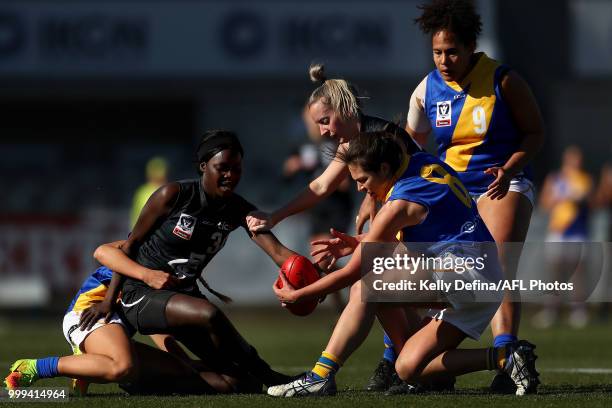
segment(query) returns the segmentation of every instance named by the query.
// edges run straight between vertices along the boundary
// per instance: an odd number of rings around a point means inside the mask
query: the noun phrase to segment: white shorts
[[[63,332],[66,339],[75,354],[81,354],[80,346],[88,335],[99,328],[104,326],[108,323],[104,323],[102,319],[95,323],[91,329],[87,330],[80,330],[79,325],[81,311],[71,311],[65,315],[63,321]],[[108,324],[119,324],[127,329],[126,325],[116,313],[115,313]]]
[[[451,308],[441,309],[429,309],[425,315],[437,320],[442,320],[453,325],[474,340],[478,340],[481,335],[489,324],[499,307],[500,303],[470,303],[459,309]]]
[[[530,202],[533,208],[535,205],[535,188],[532,181],[523,176],[515,176],[510,182],[509,191],[517,192],[525,196]],[[473,200],[476,202],[482,197],[486,195],[486,192],[481,194],[470,194]]]
[[[498,309],[503,298],[503,293],[492,290],[468,290],[450,291],[445,294],[447,300],[452,307],[441,309],[428,309],[426,315],[434,319],[446,321],[465,333],[465,334],[477,341],[488,325]],[[457,287],[454,282],[461,279],[465,284],[486,283],[494,283],[500,280],[502,276],[500,264],[496,261],[487,264],[487,270],[467,269],[460,274],[444,272],[434,274],[434,279],[452,283],[452,287]],[[448,257],[453,255],[444,255]]]

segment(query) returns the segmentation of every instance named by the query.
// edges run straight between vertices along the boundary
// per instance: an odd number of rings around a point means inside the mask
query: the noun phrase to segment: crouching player
[[[534,346],[524,341],[518,341],[508,346],[484,349],[456,349],[467,336],[477,339],[487,326],[500,304],[502,295],[496,297],[496,302],[483,303],[449,298],[428,311],[427,317],[419,322],[413,308],[394,305],[361,302],[360,266],[362,259],[362,245],[355,239],[348,237],[343,241],[330,240],[327,249],[328,255],[338,257],[353,252],[352,258],[345,267],[300,290],[292,289],[283,275],[283,288],[272,287],[281,302],[291,303],[322,296],[352,284],[349,303],[344,310],[323,353],[312,370],[293,382],[268,388],[268,395],[278,396],[331,395],[336,393],[335,376],[342,364],[365,340],[376,315],[395,346],[398,356],[395,367],[400,378],[417,390],[415,385],[477,371],[501,369],[510,375],[517,387],[517,395],[536,392],[539,381],[535,366]],[[360,242],[394,242],[400,230],[404,242],[465,242],[493,242],[491,235],[480,218],[475,204],[453,170],[438,159],[424,152],[407,155],[403,154],[394,135],[378,132],[360,134],[339,158],[346,163],[360,190],[385,203],[376,218],[370,231]],[[501,274],[498,262],[489,262],[493,267],[480,272],[484,280],[500,281]],[[496,261],[495,251],[491,254]]]
[[[10,372],[4,381],[4,388],[11,389],[30,386],[39,379],[58,377],[71,377],[74,395],[85,395],[89,383],[121,383],[123,388],[131,392],[146,393],[181,393],[200,394],[244,391],[261,392],[261,384],[244,376],[240,380],[235,376],[213,372],[202,361],[192,361],[172,337],[165,335],[155,335],[151,336],[161,350],[129,339],[133,332],[113,309],[113,301],[116,297],[121,277],[106,267],[100,267],[86,279],[68,308],[63,321],[63,333],[75,354],[68,356],[17,360],[10,368]],[[109,245],[117,247],[124,241],[120,241]]]

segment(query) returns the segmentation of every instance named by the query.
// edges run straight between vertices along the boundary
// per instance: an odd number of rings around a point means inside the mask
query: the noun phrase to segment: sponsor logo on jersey
[[[436,115],[436,127],[444,127],[451,126],[451,115],[452,117],[451,101],[450,100],[444,101],[437,102]]]
[[[214,227],[218,229],[218,230],[227,231],[232,231],[233,229],[231,225],[226,222],[222,221],[218,221],[206,220],[205,219],[200,221],[203,225]]]
[[[190,215],[182,213],[173,231],[173,233],[181,238],[186,240],[190,240],[194,230],[196,223],[196,218]]]
[[[225,222],[221,221],[217,223],[217,228],[220,230],[227,231],[231,231],[232,229],[231,225]]]
[[[461,229],[463,233],[471,233],[475,231],[476,227],[475,223],[469,221],[465,223],[464,223]]]

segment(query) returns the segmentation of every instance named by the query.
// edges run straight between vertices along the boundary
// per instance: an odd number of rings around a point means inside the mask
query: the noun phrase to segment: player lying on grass
[[[226,375],[214,372],[201,361],[192,361],[172,338],[166,335],[152,335],[160,350],[130,339],[132,333],[124,321],[112,309],[112,302],[118,287],[119,275],[112,276],[112,271],[105,267],[100,267],[86,279],[69,306],[63,320],[63,332],[75,355],[69,356],[17,360],[10,368],[10,372],[4,381],[4,388],[11,389],[30,386],[39,379],[58,377],[73,378],[72,387],[76,395],[85,395],[88,383],[122,383],[127,390],[138,390],[143,393],[184,393],[195,394],[254,390],[262,386],[245,374]],[[119,246],[124,240],[109,245]]]
[[[482,349],[456,349],[466,337],[478,338],[489,323],[501,301],[501,293],[496,297],[496,301],[476,302],[447,295],[445,301],[431,308],[422,322],[417,322],[413,311],[403,306],[419,306],[415,304],[381,304],[361,302],[360,268],[362,260],[362,246],[355,238],[340,242],[329,240],[328,254],[338,257],[353,253],[352,258],[346,266],[301,289],[294,290],[283,276],[283,289],[272,286],[280,302],[291,303],[322,296],[352,284],[350,299],[337,324],[326,348],[312,370],[293,382],[269,388],[267,394],[275,396],[332,395],[336,392],[335,375],[344,361],[358,348],[369,332],[376,315],[397,348],[398,356],[395,367],[400,378],[417,389],[417,384],[482,370],[502,369],[509,374],[517,386],[517,395],[535,392],[538,383],[533,346],[521,340],[505,347]],[[440,242],[460,246],[461,242],[484,246],[493,239],[480,218],[475,204],[453,170],[434,156],[420,152],[409,155],[403,154],[394,135],[379,132],[372,134],[361,134],[352,141],[346,152],[338,156],[348,167],[360,190],[365,191],[377,200],[385,202],[370,230],[360,243],[395,242],[397,233],[401,230],[405,242]],[[501,275],[494,247],[490,252],[487,267],[481,271],[471,271],[469,276],[482,281],[500,281]]]

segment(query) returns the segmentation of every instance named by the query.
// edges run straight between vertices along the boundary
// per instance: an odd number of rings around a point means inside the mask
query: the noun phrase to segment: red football
[[[291,255],[282,265],[279,273],[284,273],[287,279],[295,289],[302,288],[316,282],[319,278],[319,274],[313,265],[306,257],[299,255]],[[292,304],[287,304],[287,309],[295,315],[301,316],[305,316],[311,313],[316,307],[318,303],[318,299],[314,299]],[[276,282],[277,288],[282,288],[283,284],[279,276]]]

